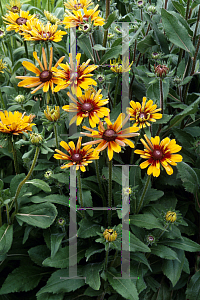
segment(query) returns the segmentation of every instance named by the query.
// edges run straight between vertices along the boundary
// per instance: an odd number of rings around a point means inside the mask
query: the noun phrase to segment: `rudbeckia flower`
[[[81,10],[80,10],[75,11],[74,9],[72,14],[70,11],[66,11],[67,16],[64,18],[63,23],[64,24],[66,25],[65,28],[69,28],[76,27],[82,25],[86,22],[87,23],[88,23],[90,19],[93,24],[93,26],[103,26],[105,23],[105,19],[102,18],[98,16],[100,11],[97,11],[99,5],[96,5],[94,9],[87,10],[84,6],[83,10],[83,14]]]
[[[125,114],[121,113],[118,117],[114,124],[112,124],[110,120],[110,116],[108,114],[108,118],[104,119],[107,125],[107,129],[105,129],[101,121],[99,119],[99,122],[98,131],[91,129],[85,126],[83,126],[83,128],[88,130],[92,133],[90,134],[82,132],[80,133],[89,137],[96,138],[101,138],[97,140],[85,143],[82,145],[91,145],[99,143],[98,147],[94,149],[97,151],[102,151],[106,148],[108,148],[108,156],[110,161],[113,157],[113,151],[119,153],[121,150],[121,146],[126,146],[126,144],[130,146],[132,148],[134,148],[134,143],[130,140],[126,138],[134,137],[139,135],[139,133],[135,133],[140,129],[136,127],[130,127],[123,130],[120,129],[127,123],[127,122],[130,116],[128,115],[125,119]]]
[[[115,241],[117,238],[117,232],[112,229],[106,229],[103,233],[103,235],[106,240],[110,242]]]
[[[173,174],[173,170],[171,166],[169,164],[176,166],[176,162],[181,162],[182,160],[182,156],[178,154],[173,154],[179,152],[182,148],[181,146],[177,145],[175,139],[170,140],[168,137],[164,139],[160,142],[160,137],[156,135],[154,139],[152,136],[150,141],[147,136],[148,135],[144,135],[145,139],[146,139],[147,143],[142,139],[141,140],[142,144],[147,148],[143,151],[144,150],[137,150],[133,151],[137,154],[140,154],[141,157],[147,159],[146,161],[140,164],[140,168],[143,169],[147,167],[148,167],[147,174],[149,175],[153,174],[154,177],[158,177],[160,174],[160,164],[164,167],[168,175],[172,175]]]
[[[79,102],[68,92],[67,94],[74,103],[70,103],[70,105],[66,105],[62,107],[64,111],[73,112],[77,112],[77,114],[71,119],[70,124],[70,125],[76,121],[76,126],[80,125],[84,118],[89,118],[89,122],[91,127],[95,127],[98,122],[99,124],[99,119],[105,117],[103,116],[108,116],[110,110],[105,107],[101,107],[108,103],[108,99],[105,99],[101,100],[103,96],[102,97],[101,90],[98,90],[97,94],[96,91],[92,92],[89,88],[85,93],[86,94],[79,97],[78,98]],[[97,118],[96,113],[97,115],[99,118]]]
[[[96,81],[90,78],[90,77],[94,75],[89,73],[93,71],[94,70],[99,66],[93,65],[88,66],[90,59],[89,59],[81,65],[79,65],[80,63],[81,53],[76,54],[76,64],[77,62],[76,71],[73,65],[72,57],[71,53],[69,54],[70,60],[70,64],[66,63],[67,64],[59,64],[60,67],[64,69],[64,71],[62,70],[58,70],[55,65],[52,69],[53,71],[55,76],[61,79],[63,79],[58,82],[58,84],[53,91],[57,92],[70,86],[71,89],[73,94],[74,94],[78,97],[82,96],[82,93],[81,88],[86,89],[91,85],[97,85]]]
[[[35,115],[33,115],[25,116],[25,113],[23,113],[23,114],[17,111],[16,111],[13,113],[5,110],[4,112],[0,111],[0,132],[5,133],[16,135],[19,135],[19,133],[27,132],[28,131],[32,131],[32,126],[36,125],[37,124],[31,123]]]
[[[74,10],[76,11],[80,9],[83,9],[84,7],[87,8],[93,4],[94,3],[90,0],[69,0],[66,2],[64,2],[64,5],[67,10]]]
[[[147,126],[145,125],[149,126],[152,125],[148,122],[156,122],[156,119],[160,119],[162,118],[162,114],[156,112],[161,111],[161,108],[156,109],[158,105],[154,104],[153,106],[153,102],[154,101],[150,100],[146,103],[146,97],[143,97],[142,105],[138,102],[130,101],[130,104],[131,108],[127,108],[127,113],[129,113],[131,117],[130,116],[130,120],[134,120],[135,121],[134,126],[139,126],[139,128],[144,128]]]
[[[58,42],[62,40],[63,35],[65,35],[68,33],[67,32],[59,30],[57,30],[58,25],[57,24],[53,25],[49,22],[45,25],[40,21],[38,20],[32,19],[34,20],[27,21],[26,25],[22,25],[21,28],[22,32],[19,33],[22,35],[23,35],[24,39],[28,41],[51,41]]]
[[[128,59],[123,59],[123,62],[119,57],[117,62],[116,59],[114,59],[112,64],[111,59],[110,62],[111,70],[116,73],[120,73],[129,72],[133,63],[133,61],[130,65],[129,63],[129,59],[127,58]]]
[[[66,142],[62,141],[60,142],[60,146],[61,146],[70,154],[66,154],[61,151],[57,149],[54,150],[60,154],[54,154],[54,158],[59,159],[71,161],[69,163],[62,166],[61,165],[61,169],[68,168],[74,165],[76,165],[76,170],[80,170],[84,172],[86,171],[85,166],[89,165],[88,164],[88,163],[92,163],[92,160],[99,159],[99,157],[96,151],[90,145],[86,146],[81,149],[81,145],[82,137],[79,137],[76,147],[73,141],[71,141],[67,144]]]
[[[33,64],[29,62],[25,61],[22,64],[25,68],[32,72],[36,74],[36,77],[26,76],[16,76],[16,78],[21,79],[25,79],[17,84],[19,85],[17,86],[22,87],[28,88],[37,87],[30,93],[32,94],[39,90],[39,89],[43,87],[43,91],[46,92],[49,90],[49,85],[51,88],[53,93],[54,84],[58,84],[59,83],[59,79],[55,77],[54,76],[52,71],[53,49],[51,46],[50,51],[50,57],[49,68],[47,68],[47,63],[46,56],[44,48],[42,48],[43,61],[44,65],[44,67],[38,57],[36,52],[33,52],[33,56],[37,61],[39,64],[42,71],[41,71]],[[63,61],[64,57],[63,55],[58,61],[55,66],[56,67],[57,67],[59,63]]]
[[[8,11],[10,11],[14,13],[16,13],[20,11],[21,5],[20,1],[16,0],[13,0],[9,1],[9,4],[6,4],[5,7],[6,7]]]
[[[21,29],[21,25],[26,24],[27,21],[32,19],[35,18],[35,14],[33,15],[29,15],[29,11],[23,11],[21,9],[19,14],[17,13],[10,12],[10,13],[5,15],[5,17],[1,17],[7,22],[3,22],[5,23],[9,25],[10,26],[7,26],[6,30],[9,31],[15,30],[15,32],[19,32]]]

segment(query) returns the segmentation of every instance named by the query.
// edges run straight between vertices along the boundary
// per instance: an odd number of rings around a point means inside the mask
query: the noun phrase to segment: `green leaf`
[[[57,174],[53,174],[52,173],[51,178],[57,179],[55,180],[58,180],[58,182],[63,183],[67,185],[69,184],[69,174],[63,173],[59,173]]]
[[[44,293],[42,294],[38,296],[37,295],[37,300],[45,300],[43,299],[48,300],[63,300],[64,296],[64,293],[54,294],[55,295],[48,293]]]
[[[28,267],[25,265],[14,269],[8,276],[4,282],[0,291],[0,295],[13,293],[16,292],[25,292],[29,291],[33,289],[37,286],[41,279],[43,275],[43,270],[40,268],[28,265]]]
[[[134,234],[130,232],[129,234],[130,238],[130,251],[135,252],[139,251],[144,252],[151,252],[150,248],[138,239]]]
[[[181,179],[186,190],[187,191],[192,193],[195,194],[197,190],[199,185],[199,181],[196,173],[189,165],[183,162],[179,162],[177,165],[177,168],[179,172]]]
[[[118,45],[107,51],[101,59],[99,63],[99,64],[103,64],[109,60],[114,58],[118,58],[118,57],[122,52],[122,46],[120,45]]]
[[[57,211],[55,206],[53,204],[49,203],[43,203],[39,204],[34,204],[20,209],[16,216],[17,220],[24,222],[28,223],[27,224],[41,228],[48,228],[54,221],[57,215]]]
[[[163,114],[161,119],[156,120],[156,124],[165,124],[174,116],[172,115]]]
[[[109,282],[114,289],[115,290],[126,299],[133,300],[139,300],[138,294],[135,285],[131,280],[132,279],[122,279],[121,276],[119,276],[118,272],[113,268],[109,268],[106,272],[107,277]],[[115,277],[119,277],[119,279],[117,278],[112,278]]]
[[[185,17],[185,10],[184,5],[181,4],[177,1],[172,1],[172,3],[176,10],[184,17]]]
[[[136,252],[134,253],[130,253],[130,257],[132,261],[133,260],[144,264],[150,269],[151,272],[152,270],[148,261],[146,257],[143,253]]]
[[[47,247],[46,245],[40,245],[33,247],[28,250],[28,253],[30,257],[33,262],[40,266],[44,266],[42,264],[45,259],[50,255],[50,251]]]
[[[174,287],[180,278],[182,271],[185,259],[184,251],[182,250],[176,250],[176,251],[179,261],[175,260],[164,260],[162,264],[162,269],[163,273],[167,276],[172,283],[173,287]]]
[[[38,179],[33,179],[25,182],[27,183],[25,184],[32,184],[37,187],[41,189],[46,192],[51,192],[51,188],[50,187],[45,181]]]
[[[136,225],[136,226],[148,229],[158,228],[163,230],[164,229],[163,225],[154,215],[145,213],[146,214],[142,214],[134,215],[130,216],[130,224]]]
[[[0,192],[2,190],[4,186],[4,182],[0,179]]]
[[[105,247],[102,248],[102,246],[98,244],[95,244],[93,245],[87,249],[85,253],[86,261],[86,263],[89,259],[90,257],[91,256],[96,253],[100,253],[104,251],[105,251]]]
[[[11,179],[10,188],[11,196],[13,196],[14,197],[18,186],[19,184],[26,176],[23,172],[22,174],[19,174],[13,177],[12,181]],[[22,192],[22,190],[20,193],[21,196]]]
[[[64,278],[69,277],[69,274],[68,269],[62,269],[64,270],[59,270],[53,273],[47,282],[47,284],[42,288],[39,291],[36,295],[37,296],[38,296],[46,292],[55,294],[58,293],[68,293],[76,290],[82,286],[85,285],[85,281],[83,277],[83,279],[66,279]]]
[[[6,254],[10,249],[12,245],[13,237],[13,225],[4,224],[1,228],[0,226],[0,255]]]
[[[172,43],[188,52],[192,55],[194,55],[195,49],[193,45],[190,37],[187,30],[186,29],[179,21],[176,17],[171,14],[164,9],[163,8],[161,9],[162,23],[167,36]]]
[[[49,203],[47,202],[55,203],[66,206],[69,206],[69,197],[63,196],[65,195],[54,194],[53,195],[49,195],[45,197],[43,195],[42,197],[38,196],[34,196],[30,197],[31,202],[36,203],[46,202]]]
[[[93,49],[97,51],[104,50],[108,50],[108,48],[106,48],[99,44],[97,44],[93,46]]]
[[[152,36],[151,35],[147,35],[145,38],[138,43],[137,48],[140,53],[143,54],[151,47],[155,45],[156,45],[156,44]]]
[[[175,248],[180,249],[185,251],[194,252],[200,251],[200,245],[189,239],[185,237],[182,237],[182,239],[172,240],[166,240],[162,241],[163,243],[164,244]]]
[[[57,233],[55,234],[51,234],[51,258],[53,258],[57,252],[61,244],[62,240],[65,235],[65,233]]]
[[[78,229],[77,236],[82,238],[86,238],[94,236],[97,236],[97,232],[101,232],[101,226],[97,224],[92,222],[92,221],[86,219],[82,219],[79,223],[80,228]]]
[[[92,288],[95,290],[99,290],[101,285],[100,277],[99,273],[103,268],[103,264],[102,262],[100,263],[96,263],[86,264],[83,268],[83,276],[86,277],[86,284],[87,284]]]
[[[71,263],[74,259],[76,260],[75,254],[69,257],[69,246],[67,246],[63,248],[60,248],[54,256],[53,258],[49,257],[44,260],[43,262],[43,266],[58,268],[62,268],[61,269],[65,268],[69,266],[69,259]],[[85,253],[85,249],[80,249],[82,250],[77,250],[77,262],[78,262],[84,257]]]
[[[191,278],[188,285],[186,292],[186,296],[191,300],[195,300],[200,299],[200,270],[198,270]]]
[[[106,24],[103,25],[103,28],[106,30],[110,27],[113,22],[117,19],[118,15],[118,10],[115,11],[111,14],[109,16],[107,20]]]
[[[122,168],[120,167],[113,167],[112,178],[112,180],[116,182],[120,185],[122,185]],[[107,167],[103,167],[102,171],[102,175],[104,175],[107,181],[109,178],[109,168]]]
[[[174,251],[170,248],[160,244],[156,245],[152,245],[151,249],[151,253],[160,257],[163,258],[171,260],[178,260],[178,257],[175,251]]]
[[[183,81],[178,85],[180,86],[185,85],[186,84],[192,80],[193,76],[188,76],[186,77],[185,77]]]
[[[85,35],[84,38],[81,38],[77,39],[77,43],[81,50],[82,49],[84,53],[84,55],[85,53],[87,57],[93,61],[94,61],[94,56],[93,58],[92,50],[89,38],[88,39]]]

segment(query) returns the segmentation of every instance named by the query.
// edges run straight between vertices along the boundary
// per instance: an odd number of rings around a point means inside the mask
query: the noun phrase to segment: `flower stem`
[[[166,229],[169,227],[169,224],[166,224],[164,227],[164,229],[163,229],[158,237],[158,239],[166,232],[165,228]]]
[[[2,225],[2,220],[1,207],[0,208],[0,228]]]
[[[95,160],[95,164],[96,172],[97,179],[101,193],[101,195],[103,202],[103,207],[106,207],[106,200],[104,191],[101,180],[100,175],[99,168],[99,164],[98,160]],[[104,209],[104,220],[106,223],[106,212]]]
[[[19,174],[19,168],[18,164],[17,159],[16,149],[14,147],[14,143],[12,139],[11,140],[11,144],[13,156],[14,163],[15,173],[18,174]]]
[[[81,176],[80,172],[82,171],[78,170],[77,173],[78,190],[79,192],[79,198],[82,209],[83,207],[83,200],[82,193],[81,180]],[[82,213],[82,217],[85,217],[85,212],[83,209]]]
[[[117,80],[116,84],[114,97],[113,108],[115,108],[116,104],[117,95],[118,93],[118,89],[120,78],[120,74],[118,74]]]
[[[18,208],[17,199],[20,193],[22,187],[25,183],[30,177],[31,176],[33,171],[36,164],[40,149],[41,148],[37,147],[35,153],[34,159],[33,160],[32,165],[27,175],[24,180],[22,180],[18,186],[15,196],[10,206],[9,210],[11,210],[15,202],[16,207],[15,212],[12,214],[11,219],[12,221],[14,217],[18,210]]]
[[[4,110],[6,109],[5,105],[2,94],[1,89],[0,91],[0,97],[2,105]]]
[[[109,249],[109,245],[108,248],[106,252],[105,265],[104,267],[106,271],[108,262]]]
[[[48,42],[45,42],[46,46],[47,54],[47,59],[49,63],[50,56],[49,55],[49,51]]]
[[[151,177],[152,176],[148,175],[146,183],[144,188],[143,191],[140,201],[138,207],[136,211],[136,214],[138,214],[143,204],[143,201],[147,190],[150,182]]]
[[[6,205],[6,209],[7,221],[8,225],[10,221],[9,211],[9,207],[7,203]]]
[[[112,160],[110,160],[109,163],[109,179],[108,194],[108,208],[110,208],[110,210],[108,210],[108,226],[111,226],[112,210],[111,211],[112,201]]]
[[[106,0],[106,15],[105,19],[107,22],[108,17],[110,14],[110,0]],[[106,47],[107,42],[108,30],[105,30],[104,32],[103,47]],[[103,50],[102,52],[103,56],[105,54],[105,50]]]
[[[57,125],[54,121],[54,131],[56,143],[56,147],[59,151],[58,137],[57,130]]]
[[[8,44],[9,51],[10,53],[10,57],[12,64],[13,65],[14,65],[13,54],[12,50],[11,45],[10,46],[11,39],[10,42],[6,43]]]
[[[160,83],[159,81],[160,85],[160,104],[161,112],[159,113],[163,114],[163,91],[162,80],[160,77]]]
[[[27,59],[28,57],[28,50],[26,41],[24,39],[24,45],[26,56]]]
[[[3,9],[2,5],[1,0],[0,1],[0,9],[2,16],[4,16]],[[3,22],[3,24],[4,24],[4,23]]]

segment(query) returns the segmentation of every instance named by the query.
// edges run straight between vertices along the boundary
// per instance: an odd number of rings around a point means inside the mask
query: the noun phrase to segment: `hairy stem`
[[[82,209],[83,207],[83,202],[82,191],[81,180],[81,176],[80,172],[82,171],[78,170],[77,173],[77,181],[78,185],[79,197],[80,202]],[[83,209],[82,213],[82,217],[85,217],[85,212]]]
[[[120,75],[120,72],[117,77],[117,80],[115,88],[114,101],[113,103],[113,107],[114,109],[116,105],[116,101],[118,92],[119,83],[120,79],[121,76]]]
[[[107,22],[108,17],[110,14],[110,0],[106,0],[106,15],[105,19]],[[104,32],[103,47],[106,47],[107,42],[108,30],[105,30]],[[104,49],[102,53],[103,55],[105,54],[105,50]]]
[[[110,210],[108,210],[108,226],[111,226],[112,210],[111,211],[112,201],[112,160],[110,160],[109,163],[109,179],[108,194],[108,208],[110,208]]]
[[[137,209],[136,214],[138,214],[143,204],[143,201],[147,190],[150,182],[151,176],[152,175],[148,175],[146,183],[144,188],[143,191],[139,204]]]
[[[15,150],[14,146],[14,142],[11,138],[11,144],[13,156],[14,163],[15,173],[18,174],[19,174],[19,168],[17,160],[16,148]]]

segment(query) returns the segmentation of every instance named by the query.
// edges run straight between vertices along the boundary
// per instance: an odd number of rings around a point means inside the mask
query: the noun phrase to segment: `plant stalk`
[[[15,150],[13,141],[11,138],[11,144],[13,156],[14,163],[15,173],[18,174],[19,174],[19,168],[17,160],[17,157],[16,150]]]
[[[108,16],[110,15],[110,0],[106,0],[106,15],[105,19],[107,23]],[[104,32],[103,47],[106,47],[107,42],[108,30],[105,30]],[[105,50],[103,50],[102,52],[103,56],[105,54]]]
[[[107,270],[108,260],[109,250],[109,246],[106,252],[105,265],[105,270]]]
[[[108,208],[110,208],[110,210],[108,210],[108,226],[111,226],[112,210],[111,211],[112,203],[112,160],[110,160],[109,163],[109,179],[108,194]]]
[[[118,75],[116,84],[114,98],[113,107],[114,109],[116,105],[116,101],[118,92],[119,83],[120,79],[121,76],[120,75],[120,72]]]
[[[0,91],[0,97],[3,108],[5,111],[6,108],[3,98],[1,90]]]
[[[83,209],[83,202],[82,191],[81,180],[81,176],[80,172],[82,171],[78,170],[77,173],[77,181],[78,185],[79,197],[81,206]],[[85,217],[85,212],[84,210],[80,213],[82,213],[82,217]]]
[[[24,39],[24,45],[26,56],[27,60],[28,58],[28,52],[27,43]]]
[[[10,220],[9,211],[9,207],[7,203],[6,206],[6,212],[7,220],[7,224],[9,224]]]
[[[148,175],[146,183],[144,188],[143,191],[139,204],[137,209],[136,214],[138,214],[143,204],[143,201],[147,190],[150,182],[151,176],[152,175]]]
[[[17,210],[18,203],[17,205],[17,199],[20,193],[22,187],[25,183],[30,177],[31,176],[33,171],[36,164],[40,149],[41,148],[37,147],[35,153],[34,159],[33,160],[32,165],[27,175],[24,180],[22,180],[18,186],[15,196],[10,206],[9,210],[11,210],[15,202],[16,207],[15,211],[11,217],[11,220],[13,220],[14,216],[17,212],[18,208]]]

